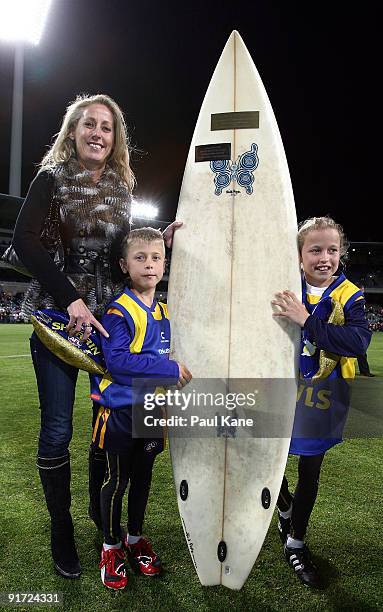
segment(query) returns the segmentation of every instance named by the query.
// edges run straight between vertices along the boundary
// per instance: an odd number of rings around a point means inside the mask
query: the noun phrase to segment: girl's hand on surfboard
[[[167,248],[171,248],[175,231],[184,224],[180,221],[175,221],[172,223],[167,227],[165,229],[163,233],[163,237],[165,244]]]
[[[177,384],[177,388],[180,389],[186,385],[187,383],[191,381],[192,377],[192,375],[185,365],[183,364],[178,363],[179,367],[179,379]]]
[[[309,315],[305,307],[295,294],[291,291],[286,290],[276,294],[276,299],[272,300],[272,304],[278,306],[281,310],[273,313],[273,316],[286,318],[303,327]]]

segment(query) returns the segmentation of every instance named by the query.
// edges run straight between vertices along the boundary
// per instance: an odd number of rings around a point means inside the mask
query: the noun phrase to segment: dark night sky
[[[23,195],[53,134],[57,132],[66,105],[80,92],[107,92],[121,105],[130,127],[133,143],[141,152],[134,155],[134,169],[138,179],[137,196],[150,198],[159,204],[163,220],[174,217],[185,161],[201,103],[219,56],[232,30],[237,29],[243,37],[266,87],[282,134],[293,182],[298,218],[329,213],[343,224],[351,240],[383,240],[379,225],[373,215],[377,210],[376,184],[378,145],[374,117],[378,117],[375,84],[380,72],[378,45],[378,18],[368,1],[354,6],[345,2],[303,2],[268,0],[242,2],[209,0],[192,2],[163,0],[55,0],[39,47],[28,47],[25,60],[23,160]],[[12,45],[0,42],[0,192],[7,193],[13,63]]]

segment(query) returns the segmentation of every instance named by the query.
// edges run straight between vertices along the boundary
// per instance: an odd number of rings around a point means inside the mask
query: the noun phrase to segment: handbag
[[[41,242],[52,258],[59,269],[63,270],[65,261],[64,258],[64,250],[60,233],[60,208],[58,200],[54,194],[50,207],[49,212],[45,220],[40,236]],[[30,277],[34,276],[29,271],[26,264],[19,257],[12,242],[1,257],[1,261],[9,267],[26,276]]]
[[[69,316],[65,313],[57,310],[49,309],[35,310],[31,317],[34,330],[41,341],[47,348],[61,360],[70,365],[96,375],[101,376],[105,374],[106,370],[104,358],[102,352],[100,334],[96,329],[92,329],[90,336],[85,342],[82,338],[82,332],[77,332],[74,336],[70,337],[66,329],[69,322]]]

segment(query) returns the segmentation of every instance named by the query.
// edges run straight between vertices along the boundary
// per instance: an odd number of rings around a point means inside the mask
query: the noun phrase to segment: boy
[[[93,433],[93,444],[106,451],[106,474],[101,493],[101,514],[104,540],[100,564],[102,583],[111,589],[124,589],[128,581],[125,568],[120,526],[122,499],[130,479],[130,486],[128,500],[128,533],[123,541],[130,562],[136,571],[149,576],[158,575],[161,570],[161,561],[147,540],[141,535],[143,521],[150,488],[153,464],[157,454],[163,450],[163,439],[152,440],[132,438],[132,424],[133,382],[135,378],[160,378],[170,380],[182,387],[190,381],[191,375],[185,366],[169,359],[170,329],[166,305],[154,301],[155,288],[164,275],[165,257],[164,242],[160,231],[150,228],[132,230],[123,242],[120,265],[123,272],[129,275],[131,288],[127,288],[110,306],[101,322],[109,334],[109,338],[102,337],[102,344],[107,370],[104,377],[93,377],[91,398],[100,405]]]

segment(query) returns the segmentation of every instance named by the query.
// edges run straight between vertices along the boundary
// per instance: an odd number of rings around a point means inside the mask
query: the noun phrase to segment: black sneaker
[[[283,545],[286,543],[287,537],[291,532],[291,518],[284,518],[278,513],[278,521],[277,526],[279,534],[281,540]]]
[[[315,588],[320,588],[320,580],[318,570],[311,560],[311,554],[309,550],[305,545],[303,548],[292,548],[285,545],[284,548],[284,552],[286,560],[293,569],[298,578],[307,586]]]

